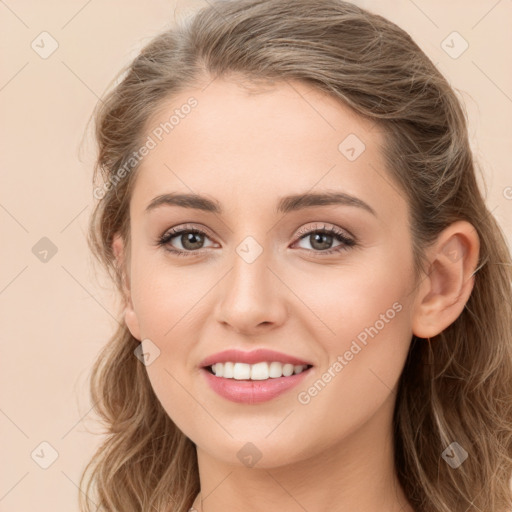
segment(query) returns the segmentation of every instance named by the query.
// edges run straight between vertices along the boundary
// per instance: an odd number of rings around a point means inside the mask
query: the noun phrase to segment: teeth
[[[279,362],[260,362],[252,365],[239,362],[227,362],[223,363],[216,363],[211,366],[212,371],[217,377],[232,378],[236,380],[265,380],[271,378],[278,378],[284,376],[289,376],[300,373],[306,369],[308,365],[294,365],[289,363],[283,364]]]

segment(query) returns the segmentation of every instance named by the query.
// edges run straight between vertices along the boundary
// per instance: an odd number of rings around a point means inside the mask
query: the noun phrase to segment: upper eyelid
[[[305,235],[313,232],[322,231],[332,232],[336,234],[340,234],[355,241],[355,237],[347,230],[333,224],[325,223],[321,223],[321,226],[310,226],[306,228],[301,228],[296,234],[297,237],[301,238]]]
[[[172,235],[173,237],[183,233],[184,232],[195,231],[199,231],[211,238],[215,238],[214,237],[210,230],[204,226],[199,226],[192,224],[185,224],[183,225],[178,225],[177,227],[173,227],[165,231],[162,237]]]

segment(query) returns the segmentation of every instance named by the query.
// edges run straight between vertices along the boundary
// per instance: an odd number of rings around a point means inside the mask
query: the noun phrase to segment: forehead
[[[168,192],[205,193],[222,201],[229,200],[233,207],[261,208],[270,198],[313,190],[337,190],[364,198],[365,202],[382,202],[387,179],[381,149],[384,140],[377,125],[357,115],[338,100],[307,84],[300,82],[282,82],[256,89],[236,82],[218,78],[202,89],[189,89],[166,100],[147,123],[145,135],[153,140],[154,146],[141,162],[132,198],[133,205],[140,211],[157,195]],[[390,197],[390,202],[398,200]]]

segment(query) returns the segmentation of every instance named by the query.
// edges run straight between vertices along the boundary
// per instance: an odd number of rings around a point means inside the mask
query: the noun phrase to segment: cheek
[[[195,366],[196,361],[191,355],[196,339],[200,339],[199,329],[202,321],[197,317],[201,310],[202,300],[209,287],[204,282],[215,282],[215,276],[204,276],[190,267],[178,269],[174,268],[162,258],[163,262],[150,261],[146,255],[147,261],[139,260],[138,264],[133,266],[132,287],[133,305],[139,324],[142,339],[149,339],[157,347],[158,357],[146,368],[153,387],[159,399],[165,403],[165,408],[169,411],[180,410],[191,399],[186,390],[191,373],[196,371]]]
[[[198,284],[198,278],[192,268],[178,270],[172,268],[171,264],[163,258],[157,258],[142,254],[138,261],[135,260],[132,266],[132,280],[131,285],[133,306],[140,324],[141,334],[145,337],[150,338],[165,339],[171,336],[173,329],[181,323],[180,318],[186,321],[186,314],[200,299],[205,292]]]
[[[152,387],[158,399],[169,416],[181,430],[187,432],[190,428],[191,419],[200,416],[201,410],[196,410],[197,402],[191,398],[190,393],[196,394],[190,386],[195,377],[193,364],[195,360],[191,356],[194,340],[198,338],[198,328],[197,313],[200,309],[200,300],[206,290],[198,288],[196,278],[185,277],[189,272],[178,272],[153,265],[139,273],[137,283],[134,279],[134,304],[139,322],[142,337],[151,340],[157,348],[158,356],[146,369]]]
[[[411,311],[413,294],[410,294],[413,274],[411,262],[402,255],[390,251],[378,255],[372,264],[367,260],[359,267],[355,265],[351,268],[333,272],[327,287],[318,284],[312,289],[310,280],[309,291],[319,298],[314,307],[326,328],[318,330],[318,322],[310,323],[311,334],[322,344],[329,360],[321,370],[345,376],[337,380],[339,386],[349,393],[356,393],[364,388],[371,392],[374,385],[386,392],[396,383],[406,358],[412,336],[411,323]],[[335,360],[340,364],[333,367]]]
[[[394,398],[393,390],[399,380],[411,342],[410,305],[406,299],[406,280],[395,279],[388,273],[371,272],[349,279],[343,279],[343,285],[352,282],[353,286],[325,297],[325,307],[316,306],[323,321],[330,329],[319,329],[316,319],[310,323],[312,334],[316,333],[316,343],[325,351],[325,359],[314,378],[306,385],[297,390],[297,397],[304,420],[304,429],[315,418],[322,418],[325,439],[335,440],[341,435],[348,435],[358,429],[381,409],[384,403]]]
[[[332,348],[344,347],[348,340],[356,337],[361,333],[360,339],[364,342],[365,336],[370,337],[369,331],[376,335],[375,329],[381,333],[394,331],[403,320],[407,321],[408,317],[404,312],[413,298],[411,293],[412,269],[409,261],[392,250],[376,252],[371,258],[365,258],[358,261],[354,258],[354,263],[349,266],[325,269],[313,279],[301,279],[294,282],[294,290],[300,297],[305,297],[308,304],[325,326],[322,330],[329,333],[325,338],[332,340],[329,344]]]

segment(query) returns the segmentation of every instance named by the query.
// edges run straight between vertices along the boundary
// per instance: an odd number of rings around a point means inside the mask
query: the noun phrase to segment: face
[[[169,100],[149,124],[147,134],[157,143],[141,161],[130,205],[131,233],[129,276],[130,300],[125,322],[150,355],[146,369],[156,395],[172,420],[200,449],[221,461],[241,465],[240,451],[250,441],[262,455],[259,467],[273,467],[303,460],[340,445],[378,420],[382,431],[389,428],[395,388],[405,361],[412,335],[411,314],[414,297],[413,262],[407,203],[385,168],[381,152],[383,138],[377,127],[351,112],[334,99],[300,82],[280,83],[254,94],[233,81],[217,79],[205,89],[190,89]],[[218,393],[209,384],[212,379],[231,380],[211,374],[200,366],[204,359],[228,348],[248,352],[261,348],[276,351],[312,365],[300,375],[279,377],[285,388],[275,395],[277,377],[249,382],[233,379],[222,388],[233,398]],[[197,101],[159,141],[154,133],[192,97]],[[165,194],[198,194],[207,201],[179,203]],[[331,200],[293,199],[283,199],[306,194],[331,194]],[[236,400],[235,381],[245,387]],[[260,361],[275,362],[275,358],[265,357]]]

